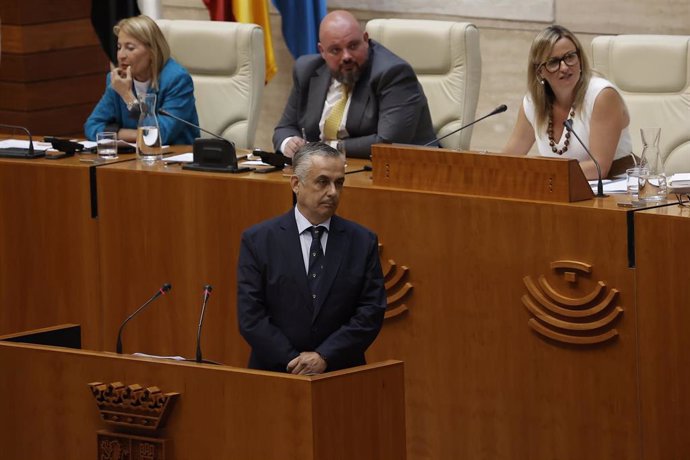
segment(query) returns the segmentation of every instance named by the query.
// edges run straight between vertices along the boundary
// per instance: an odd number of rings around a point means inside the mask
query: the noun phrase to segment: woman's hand
[[[124,70],[111,64],[111,86],[123,100],[127,104],[136,100],[132,90],[132,80],[131,69],[128,65]]]

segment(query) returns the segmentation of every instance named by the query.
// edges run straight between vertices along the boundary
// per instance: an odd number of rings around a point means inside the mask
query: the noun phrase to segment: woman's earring
[[[543,78],[538,78],[538,82],[542,85],[544,85],[544,81],[545,82]]]

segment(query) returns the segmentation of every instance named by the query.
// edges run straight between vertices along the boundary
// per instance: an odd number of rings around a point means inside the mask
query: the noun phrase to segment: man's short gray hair
[[[337,150],[325,143],[321,142],[312,142],[304,145],[297,151],[292,160],[293,171],[302,183],[306,179],[311,165],[311,161],[312,157],[317,156],[336,158],[340,158],[344,159],[344,155]]]

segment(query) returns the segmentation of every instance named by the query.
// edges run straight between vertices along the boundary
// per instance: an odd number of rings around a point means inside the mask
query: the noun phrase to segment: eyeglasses
[[[579,58],[578,51],[572,51],[560,57],[552,57],[545,61],[541,64],[549,73],[553,73],[557,72],[560,68],[561,62],[564,62],[568,67],[572,67],[579,62]]]

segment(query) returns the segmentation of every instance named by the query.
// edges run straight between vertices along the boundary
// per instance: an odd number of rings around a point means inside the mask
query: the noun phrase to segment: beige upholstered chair
[[[473,24],[467,23],[427,20],[387,19],[374,19],[367,23],[366,30],[371,38],[380,43],[410,63],[416,72],[428,100],[434,129],[438,137],[445,135],[461,126],[474,120],[479,93],[481,74],[481,58],[479,44],[479,32]],[[441,141],[442,147],[454,149],[469,149],[472,131],[470,127]]]
[[[172,56],[190,72],[195,86],[196,106],[201,126],[206,129],[234,142],[238,148],[253,148],[264,88],[265,78],[263,31],[258,25],[226,22],[184,20],[157,20],[170,46]],[[202,137],[208,137],[202,131]]]
[[[157,20],[162,18],[162,9],[161,0],[138,0],[137,2],[141,14],[151,17],[153,19]]]
[[[665,173],[690,172],[690,36],[641,35],[597,36],[592,42],[593,67],[620,89],[630,113],[630,128],[634,152],[639,156],[642,152],[642,148],[640,127],[661,127],[660,149],[665,158]]]

